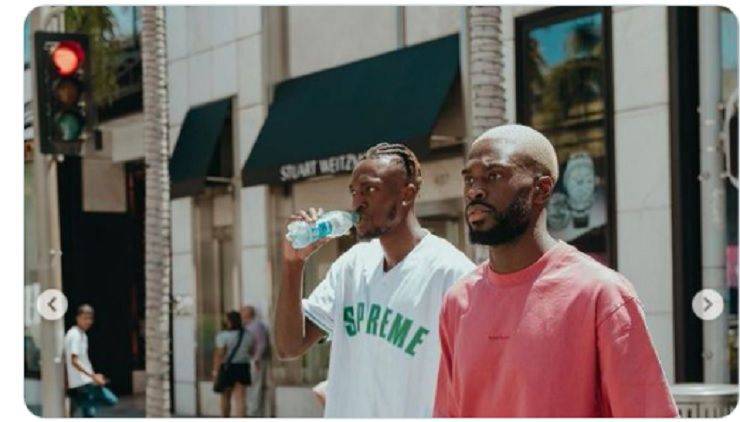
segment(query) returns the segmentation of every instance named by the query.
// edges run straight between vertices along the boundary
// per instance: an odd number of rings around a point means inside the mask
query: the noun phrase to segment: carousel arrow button
[[[724,308],[724,301],[721,295],[716,291],[712,289],[703,289],[695,295],[692,301],[692,308],[695,314],[701,319],[707,321],[713,320],[720,316]]]

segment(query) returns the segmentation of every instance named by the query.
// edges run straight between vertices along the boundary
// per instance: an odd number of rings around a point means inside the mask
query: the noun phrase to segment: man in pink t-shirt
[[[434,411],[436,417],[676,417],[678,412],[647,329],[641,304],[632,286],[624,277],[571,246],[550,236],[546,227],[546,206],[558,178],[557,156],[551,143],[540,133],[526,126],[508,125],[491,129],[476,140],[470,149],[464,170],[466,214],[471,242],[489,246],[489,260],[451,287],[445,297],[440,316],[441,355]]]

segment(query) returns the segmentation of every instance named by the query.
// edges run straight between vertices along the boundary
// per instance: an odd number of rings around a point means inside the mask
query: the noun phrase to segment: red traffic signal
[[[59,75],[64,76],[69,76],[75,73],[81,66],[85,58],[85,54],[83,49],[77,41],[61,41],[51,52],[51,60]]]

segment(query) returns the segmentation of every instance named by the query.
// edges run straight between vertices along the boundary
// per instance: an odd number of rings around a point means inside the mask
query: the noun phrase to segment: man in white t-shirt
[[[475,268],[471,261],[451,244],[421,227],[414,213],[414,205],[421,183],[420,166],[413,152],[403,145],[382,143],[368,150],[353,172],[350,188],[353,209],[360,215],[356,229],[359,239],[371,241],[358,243],[334,262],[324,279],[307,299],[301,300],[302,272],[308,257],[329,240],[325,239],[298,251],[284,241],[282,286],[278,295],[275,334],[278,355],[283,359],[300,357],[321,338],[328,337],[332,343],[326,395],[325,417],[431,417],[440,349],[437,326],[440,307],[444,293],[451,284]],[[315,221],[322,211],[311,210],[294,215],[291,220]]]
[[[103,387],[107,382],[104,376],[94,371],[88,355],[88,339],[86,333],[92,326],[94,319],[94,310],[90,305],[84,304],[77,308],[76,319],[76,324],[67,331],[64,341],[65,360],[69,393],[71,400],[70,416],[74,416],[75,408],[80,408],[84,417],[94,417],[96,413],[96,406],[101,405],[111,406],[117,403],[117,397],[108,389]]]

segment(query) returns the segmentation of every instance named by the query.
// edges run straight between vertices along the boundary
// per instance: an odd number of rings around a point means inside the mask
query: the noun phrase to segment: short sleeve
[[[70,355],[75,355],[80,356],[81,350],[82,337],[79,332],[75,329],[71,329],[67,334],[66,342],[66,346],[68,351]]]
[[[343,262],[346,260],[346,256],[341,256],[330,268],[326,276],[307,298],[302,300],[302,306],[305,317],[311,321],[323,331],[331,337],[333,330],[335,319],[335,304],[338,293],[337,291],[344,268]]]
[[[222,331],[222,332],[217,333],[215,341],[216,345],[217,348],[221,348],[226,347],[227,339],[227,333]]]
[[[602,403],[606,414],[617,417],[674,417],[678,415],[676,405],[672,397],[656,351],[652,343],[645,320],[644,312],[637,297],[627,299],[607,316],[598,326],[597,332],[598,338],[599,361],[601,376]]]

